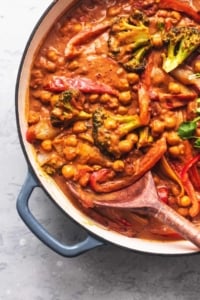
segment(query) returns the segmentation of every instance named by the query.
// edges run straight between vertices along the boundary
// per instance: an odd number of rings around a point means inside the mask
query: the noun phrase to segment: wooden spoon
[[[191,222],[177,213],[170,207],[161,201],[159,199],[154,182],[152,176],[151,172],[149,170],[143,177],[133,184],[125,188],[115,192],[103,194],[92,193],[79,187],[71,182],[68,182],[67,185],[73,196],[74,196],[82,202],[92,203],[96,206],[109,207],[124,209],[131,209],[137,212],[141,212],[154,217],[160,220],[164,224],[168,225],[181,235],[185,239],[190,241],[194,244],[200,249],[200,230]]]

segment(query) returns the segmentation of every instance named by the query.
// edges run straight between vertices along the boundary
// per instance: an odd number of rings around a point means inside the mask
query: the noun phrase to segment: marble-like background
[[[45,8],[50,4],[51,0],[0,0],[0,171],[0,300],[107,300],[160,300],[164,299],[195,300],[200,298],[200,255],[180,257],[165,257],[137,254],[110,245],[98,248],[75,258],[64,258],[56,254],[41,243],[26,227],[17,214],[15,206],[17,196],[25,179],[27,171],[27,166],[19,144],[16,127],[14,107],[14,97],[16,76],[19,64],[26,42],[33,27]],[[58,238],[63,241],[72,241],[81,237],[84,233],[67,219],[65,215],[50,202],[42,190],[38,189],[34,193],[31,198],[32,209],[39,220]]]

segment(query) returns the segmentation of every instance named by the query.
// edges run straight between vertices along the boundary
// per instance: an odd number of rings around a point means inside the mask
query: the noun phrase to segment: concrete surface
[[[51,1],[47,0],[0,0],[0,118],[0,164],[1,168],[0,177],[0,300],[124,300],[158,300],[167,299],[192,300],[200,299],[199,293],[200,269],[200,255],[181,257],[165,257],[137,254],[110,245],[98,248],[73,259],[61,257],[42,244],[27,228],[18,216],[15,206],[17,196],[25,179],[27,171],[27,166],[19,144],[15,120],[14,103],[14,95],[16,76],[23,50],[31,30],[41,14]],[[31,206],[37,217],[58,239],[72,241],[78,239],[83,235],[82,231],[75,225],[49,201],[42,190],[37,189],[31,197]]]

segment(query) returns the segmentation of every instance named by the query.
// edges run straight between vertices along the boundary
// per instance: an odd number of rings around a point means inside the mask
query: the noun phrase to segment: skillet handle
[[[191,222],[177,213],[176,212],[176,211],[164,203],[160,201],[156,201],[156,203],[152,210],[151,208],[149,212],[149,213],[159,220],[163,223],[171,227],[183,237],[187,240],[191,242],[195,245],[200,249],[200,229]]]
[[[30,230],[45,244],[57,253],[63,256],[68,257],[74,257],[79,255],[87,251],[105,244],[102,241],[98,240],[93,237],[89,235],[84,240],[73,245],[69,245],[63,244],[50,235],[50,234],[35,218],[31,212],[28,205],[30,197],[34,188],[38,187],[39,185],[37,181],[34,177],[30,171],[29,171],[25,181],[18,196],[17,201],[17,210],[20,216]]]

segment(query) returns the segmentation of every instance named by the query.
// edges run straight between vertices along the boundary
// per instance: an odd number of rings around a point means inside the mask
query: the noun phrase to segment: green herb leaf
[[[183,139],[188,139],[193,138],[195,130],[196,130],[197,126],[196,122],[190,121],[186,122],[184,122],[179,126],[178,131],[178,135]]]
[[[200,138],[197,138],[194,143],[194,147],[196,148],[200,148]]]

